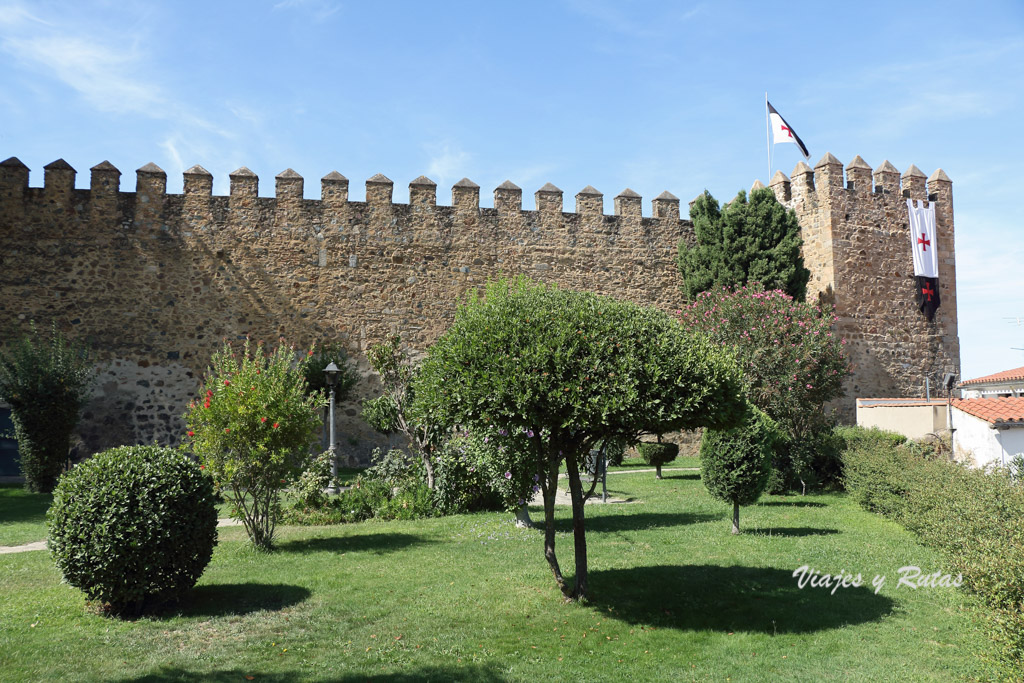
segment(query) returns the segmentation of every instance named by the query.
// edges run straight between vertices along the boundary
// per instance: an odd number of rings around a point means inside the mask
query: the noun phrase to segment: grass
[[[729,507],[708,497],[694,472],[668,471],[661,482],[641,472],[608,477],[613,495],[641,502],[589,507],[587,513],[592,602],[584,605],[563,604],[547,568],[538,531],[515,529],[508,514],[480,514],[416,521],[280,529],[279,550],[266,556],[250,549],[240,528],[222,528],[213,561],[189,598],[172,612],[128,623],[90,614],[79,591],[63,584],[45,551],[0,556],[5,588],[0,604],[0,668],[10,680],[61,679],[135,681],[210,680],[214,681],[373,680],[505,681],[538,680],[940,680],[981,675],[974,655],[982,637],[966,624],[963,595],[952,589],[912,590],[895,586],[899,566],[916,565],[931,571],[942,569],[940,559],[895,524],[862,511],[844,496],[770,497],[741,512],[742,535],[730,535]],[[836,590],[798,588],[792,571],[805,563],[824,572],[862,572],[868,586]],[[558,544],[563,570],[573,572],[569,509],[560,509]],[[876,573],[889,577],[877,596],[869,584]]]

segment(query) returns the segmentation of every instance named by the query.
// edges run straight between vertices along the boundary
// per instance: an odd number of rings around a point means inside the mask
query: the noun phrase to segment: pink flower
[[[512,475],[510,471],[507,471],[504,476],[505,476],[506,479],[511,479],[512,477]]]

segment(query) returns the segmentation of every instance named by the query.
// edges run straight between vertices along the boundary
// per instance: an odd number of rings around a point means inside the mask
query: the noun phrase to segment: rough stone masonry
[[[286,340],[301,349],[330,340],[342,340],[366,374],[365,348],[389,334],[400,333],[413,354],[421,352],[446,329],[466,291],[496,277],[518,274],[673,310],[681,304],[675,253],[680,239],[693,240],[692,224],[680,218],[680,200],[666,191],[652,201],[652,217],[642,217],[640,196],[627,188],[613,199],[613,215],[605,215],[603,194],[589,186],[576,194],[575,213],[563,212],[563,192],[549,183],[535,192],[535,210],[523,211],[521,188],[507,181],[494,190],[493,208],[480,208],[480,187],[466,178],[453,186],[451,206],[436,205],[436,183],[422,176],[409,183],[410,203],[393,203],[393,181],[379,174],[367,180],[365,202],[348,201],[349,181],[336,171],[321,178],[321,200],[303,199],[303,177],[289,169],[275,176],[275,198],[260,197],[258,176],[244,167],[230,174],[230,195],[212,196],[212,175],[198,165],[184,172],[184,194],[166,194],[166,174],[152,163],[137,170],[136,192],[120,192],[120,171],[106,161],[91,168],[90,190],[75,190],[76,171],[62,159],[45,166],[43,188],[29,187],[29,169],[14,157],[0,163],[0,332],[5,339],[26,330],[31,319],[88,341],[100,368],[99,381],[79,430],[87,452],[134,442],[178,443],[184,429],[182,416],[212,353],[227,339]],[[806,262],[812,273],[808,296],[833,296],[856,371],[839,409],[849,420],[856,396],[919,396],[926,376],[935,384],[945,371],[959,372],[951,182],[940,169],[928,180],[913,166],[901,177],[887,161],[873,172],[858,156],[846,169],[829,153],[812,170],[801,162],[790,179],[778,172],[770,184],[779,199],[796,210],[804,233]],[[943,306],[931,324],[914,308],[911,255],[904,195],[936,202]],[[386,442],[359,420],[356,401],[340,406],[340,451],[363,462],[372,447]],[[358,386],[357,399],[376,392],[373,377]]]

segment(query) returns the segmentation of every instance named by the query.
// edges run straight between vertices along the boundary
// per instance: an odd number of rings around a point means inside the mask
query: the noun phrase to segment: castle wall
[[[136,192],[120,192],[119,171],[107,162],[92,168],[90,190],[74,190],[75,170],[61,160],[45,167],[44,188],[29,188],[28,170],[15,158],[0,165],[0,318],[15,322],[0,333],[8,336],[26,330],[31,319],[88,341],[100,366],[99,379],[79,429],[87,452],[128,442],[178,443],[185,427],[181,416],[211,355],[225,339],[286,340],[302,349],[327,340],[343,340],[365,375],[368,371],[362,351],[388,334],[399,333],[414,353],[421,352],[447,328],[467,290],[499,276],[523,273],[542,281],[608,294],[670,310],[678,306],[677,245],[681,237],[692,239],[691,225],[680,219],[679,200],[666,193],[653,200],[653,217],[642,217],[640,196],[628,190],[614,199],[614,213],[606,216],[602,194],[588,186],[576,196],[576,213],[563,212],[563,192],[549,183],[535,194],[536,210],[522,210],[522,190],[507,182],[494,191],[494,208],[480,208],[479,187],[465,179],[452,188],[452,206],[437,206],[435,183],[421,176],[410,184],[410,204],[392,202],[393,183],[380,174],[366,182],[366,202],[348,201],[348,180],[334,172],[321,179],[321,200],[303,199],[303,178],[290,169],[275,177],[275,198],[259,197],[259,180],[248,168],[232,172],[229,197],[212,197],[212,176],[199,166],[185,172],[183,195],[166,195],[166,174],[152,163],[137,170]],[[359,419],[355,399],[339,407],[340,452],[364,460],[371,447],[386,443]],[[368,378],[357,387],[356,399],[378,390]]]
[[[856,397],[923,397],[927,377],[936,396],[945,372],[960,373],[960,360],[956,304],[956,283],[952,183],[940,169],[928,179],[913,165],[902,175],[887,161],[873,171],[858,155],[846,168],[845,183],[842,163],[828,153],[812,169],[800,162],[790,178],[779,172],[770,184],[778,199],[796,211],[803,231],[805,263],[813,273],[808,287],[808,301],[817,295],[835,301],[838,333],[847,340],[846,349],[855,373],[846,383],[846,396],[837,403],[844,420],[853,421]],[[935,203],[941,303],[932,322],[928,322],[917,306],[906,198]]]
[[[212,176],[198,165],[185,172],[183,194],[167,195],[165,172],[150,163],[136,171],[136,192],[121,192],[119,171],[106,161],[91,169],[90,190],[75,190],[75,170],[61,160],[45,166],[43,188],[29,187],[29,170],[15,158],[0,163],[0,312],[5,337],[26,330],[31,319],[88,341],[101,370],[80,430],[87,452],[127,442],[178,443],[185,427],[181,417],[210,356],[225,340],[284,338],[298,347],[341,339],[367,378],[357,387],[355,399],[339,406],[340,452],[362,460],[372,447],[387,444],[358,418],[358,399],[378,392],[361,352],[390,333],[400,333],[413,355],[421,352],[447,328],[467,290],[498,276],[519,274],[672,310],[680,305],[676,255],[679,239],[693,240],[692,224],[680,219],[679,199],[666,192],[652,200],[652,217],[642,217],[640,196],[627,189],[614,198],[608,215],[602,194],[588,185],[575,196],[575,212],[564,211],[562,191],[548,183],[534,194],[535,210],[523,210],[521,189],[507,181],[494,190],[493,208],[480,207],[480,187],[465,178],[453,187],[451,206],[437,205],[437,185],[423,176],[411,182],[409,204],[393,203],[393,182],[380,174],[366,181],[366,202],[349,201],[349,181],[335,171],[323,177],[320,200],[303,199],[303,178],[290,169],[275,177],[274,198],[259,196],[259,178],[245,167],[230,174],[230,196],[212,196]],[[913,166],[902,176],[887,161],[873,172],[858,156],[847,168],[828,154],[812,169],[801,162],[789,178],[778,172],[770,184],[778,199],[796,211],[803,229],[805,263],[812,273],[807,297],[833,299],[855,372],[837,408],[852,423],[856,396],[921,396],[926,375],[936,388],[945,372],[959,372],[951,182],[940,170],[928,180]],[[905,195],[936,202],[942,303],[932,324],[916,308]]]

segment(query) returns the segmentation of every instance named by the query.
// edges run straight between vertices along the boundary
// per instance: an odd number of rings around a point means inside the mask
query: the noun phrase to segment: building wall
[[[165,173],[150,163],[136,171],[135,192],[121,192],[119,171],[106,162],[91,168],[89,190],[75,189],[76,171],[62,160],[45,166],[43,187],[30,187],[29,170],[15,158],[0,163],[0,316],[16,324],[4,326],[0,335],[18,334],[32,319],[88,341],[100,368],[99,382],[80,429],[86,452],[125,442],[177,443],[183,431],[182,415],[211,354],[226,340],[285,338],[299,347],[340,339],[368,375],[363,350],[390,334],[400,333],[414,356],[445,331],[466,291],[496,277],[518,274],[672,310],[680,304],[676,256],[679,239],[693,240],[691,223],[680,219],[679,199],[666,193],[652,200],[650,217],[642,216],[642,198],[626,189],[607,206],[603,195],[589,187],[576,194],[574,212],[564,211],[562,190],[548,184],[534,194],[534,210],[523,210],[521,189],[507,182],[494,190],[493,208],[480,207],[480,188],[468,180],[453,186],[451,206],[437,205],[437,186],[422,176],[409,184],[410,204],[393,203],[393,182],[379,174],[366,182],[366,202],[348,201],[349,180],[334,172],[321,179],[321,200],[303,199],[303,178],[290,169],[275,177],[274,198],[259,196],[259,179],[244,167],[231,174],[229,197],[212,196],[212,176],[199,166],[185,172],[183,195],[167,195]],[[778,173],[771,189],[798,213],[804,230],[806,259],[812,275],[810,296],[833,292],[856,373],[840,406],[846,421],[853,422],[856,395],[916,396],[927,372],[935,379],[959,364],[953,263],[951,184],[941,176],[928,187],[939,207],[943,304],[936,322],[929,325],[914,307],[906,210],[899,195],[899,179],[876,173],[882,192],[874,193],[854,168],[849,189],[842,184],[842,167],[828,154],[813,172],[804,165],[794,182]],[[361,459],[383,440],[359,420],[356,401],[340,406],[341,451]],[[909,195],[924,198],[924,178],[904,177]],[[371,377],[357,386],[356,399],[378,391]]]
[[[991,465],[1005,466],[1011,457],[1017,454],[1024,454],[1024,428],[1018,427],[1011,428],[993,429],[991,423],[980,419],[954,408],[953,413],[954,443],[954,455],[958,461],[970,458],[973,465],[977,467],[983,467]]]
[[[857,425],[867,428],[873,427],[902,434],[908,438],[919,439],[947,428],[947,407],[943,406],[897,406],[857,407]]]

